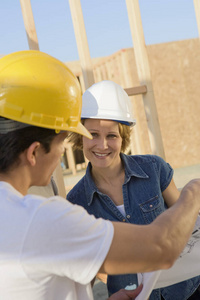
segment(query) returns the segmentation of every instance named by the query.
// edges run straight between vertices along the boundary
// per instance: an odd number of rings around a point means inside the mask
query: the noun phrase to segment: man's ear
[[[31,165],[31,166],[35,166],[36,162],[36,154],[41,144],[40,143],[36,141],[37,142],[33,142],[29,147],[27,150],[27,159]]]

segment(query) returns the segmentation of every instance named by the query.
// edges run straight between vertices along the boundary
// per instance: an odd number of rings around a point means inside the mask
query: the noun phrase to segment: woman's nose
[[[100,138],[99,143],[99,147],[102,149],[106,149],[108,147],[107,143],[107,139],[105,138]]]

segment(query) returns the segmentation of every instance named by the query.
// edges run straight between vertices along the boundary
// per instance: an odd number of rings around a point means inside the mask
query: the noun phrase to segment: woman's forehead
[[[105,128],[111,129],[113,130],[117,130],[118,132],[119,128],[119,123],[115,121],[111,120],[101,119],[86,119],[84,123],[84,126],[86,126],[88,130],[88,127]]]

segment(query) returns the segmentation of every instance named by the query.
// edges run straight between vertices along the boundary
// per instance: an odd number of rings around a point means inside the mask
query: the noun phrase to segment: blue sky
[[[109,55],[121,49],[133,46],[130,31],[125,0],[81,0],[82,7],[89,47],[91,57],[97,57]],[[198,38],[198,33],[194,8],[193,4],[193,0],[139,0],[141,14],[146,45],[194,38]],[[31,0],[32,7],[36,28],[40,50],[49,54],[63,61],[79,60],[78,55],[68,0]],[[7,54],[16,51],[29,49],[21,11],[20,0],[0,0],[0,7],[1,14],[0,23],[0,54]]]

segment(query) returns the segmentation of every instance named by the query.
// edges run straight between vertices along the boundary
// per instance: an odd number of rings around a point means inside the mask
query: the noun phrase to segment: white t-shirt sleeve
[[[74,205],[59,197],[53,197],[44,202],[37,207],[27,230],[22,249],[21,260],[24,270],[32,280],[38,280],[38,274],[45,277],[49,274],[67,277],[82,284],[87,284],[94,278],[102,264],[107,254],[111,244],[114,232],[112,222],[101,219],[97,219],[89,214],[80,206]]]

